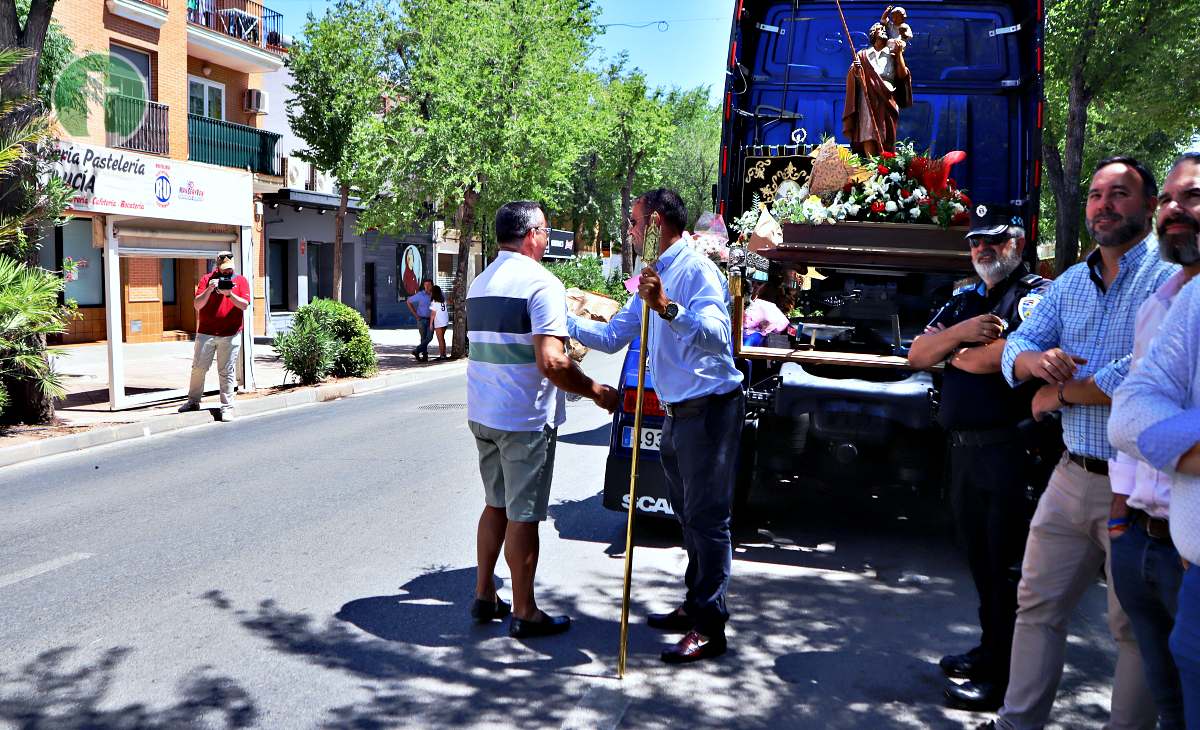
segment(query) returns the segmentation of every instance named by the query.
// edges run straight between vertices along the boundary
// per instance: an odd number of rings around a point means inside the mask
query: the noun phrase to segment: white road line
[[[615,730],[620,724],[632,700],[620,689],[592,686],[564,720],[561,726],[561,730]]]
[[[93,557],[93,554],[81,553],[73,553],[31,567],[24,570],[0,576],[0,588],[4,588],[27,579],[32,578]]]

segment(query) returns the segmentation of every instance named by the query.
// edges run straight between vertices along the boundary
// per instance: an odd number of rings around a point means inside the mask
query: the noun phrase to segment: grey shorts
[[[484,488],[486,505],[505,510],[508,520],[520,522],[538,522],[546,519],[553,469],[557,429],[547,426],[541,431],[507,431],[491,428],[475,422],[468,422],[479,453],[479,466]]]

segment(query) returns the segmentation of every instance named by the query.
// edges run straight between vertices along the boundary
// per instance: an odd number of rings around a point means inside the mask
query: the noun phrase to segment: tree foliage
[[[1057,270],[1061,270],[1078,260],[1082,197],[1095,162],[1116,153],[1136,156],[1160,173],[1169,159],[1200,130],[1200,107],[1185,100],[1200,98],[1200,77],[1191,70],[1200,54],[1200,37],[1188,30],[1200,13],[1200,0],[1165,3],[1154,0],[1051,0],[1047,3],[1045,80],[1047,115],[1043,145],[1047,181],[1054,197],[1043,199],[1044,223],[1054,222]]]
[[[582,68],[595,27],[591,0],[511,0],[502,4],[485,0],[400,0],[402,67],[397,71],[402,90],[391,109],[376,123],[371,147],[379,152],[368,176],[372,181],[364,223],[386,230],[401,230],[427,221],[432,205],[444,203],[454,210],[460,250],[452,301],[465,299],[469,254],[478,216],[490,217],[502,202],[522,198],[541,201],[553,208],[565,200],[585,133],[590,83]],[[465,352],[465,307],[455,307],[454,355]]]
[[[360,172],[366,167],[363,158],[371,152],[364,136],[373,116],[382,110],[385,98],[394,91],[387,82],[395,73],[395,26],[387,8],[377,0],[338,0],[320,19],[309,14],[302,39],[290,49],[287,64],[293,78],[287,108],[289,122],[293,131],[307,146],[295,156],[333,175],[338,182],[340,199],[335,222],[333,293],[335,299],[342,299],[342,248],[350,188],[358,184]]]
[[[671,130],[666,150],[661,163],[661,177],[663,185],[677,190],[685,201],[689,215],[689,229],[695,224],[700,215],[713,207],[713,187],[717,182],[721,127],[720,110],[709,102],[709,88],[702,86],[687,90],[672,89],[666,96],[665,103],[671,118]]]

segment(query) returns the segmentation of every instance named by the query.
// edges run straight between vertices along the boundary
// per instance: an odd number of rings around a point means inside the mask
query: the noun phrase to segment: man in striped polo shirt
[[[470,344],[468,370],[468,424],[477,444],[486,505],[480,518],[477,536],[477,588],[471,614],[480,624],[506,617],[511,607],[497,597],[493,572],[502,547],[510,570],[513,602],[509,634],[518,638],[552,635],[569,629],[569,616],[551,616],[538,609],[532,589],[539,551],[538,525],[546,516],[553,469],[557,428],[565,419],[564,391],[588,397],[611,413],[621,401],[617,390],[589,379],[566,354],[567,312],[564,285],[538,263],[548,246],[549,230],[544,213],[536,202],[518,201],[505,204],[496,214],[495,229],[500,248],[498,256],[471,285],[466,302]]]

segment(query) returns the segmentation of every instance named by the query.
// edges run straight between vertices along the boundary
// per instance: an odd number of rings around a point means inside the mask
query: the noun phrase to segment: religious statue
[[[905,8],[898,6],[888,6],[881,17],[880,21],[885,27],[888,38],[888,50],[893,53],[902,52],[906,49],[908,43],[913,37],[912,29],[907,23],[907,14]]]
[[[843,132],[855,152],[876,156],[885,151],[894,152],[900,109],[912,106],[912,92],[911,77],[904,59],[904,36],[898,36],[899,42],[892,44],[894,51],[889,48],[888,29],[883,23],[875,23],[869,31],[870,47],[859,51],[847,74]],[[902,8],[898,14],[893,7],[892,18],[904,19]],[[897,31],[902,34],[899,25],[907,29],[907,23],[899,23]]]

